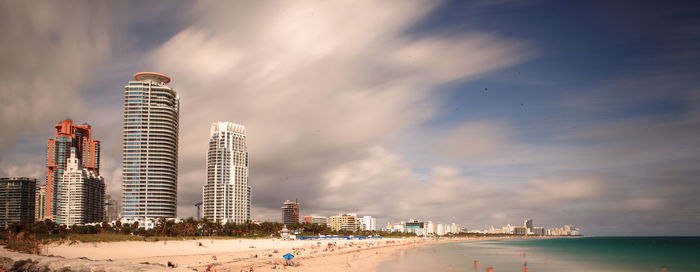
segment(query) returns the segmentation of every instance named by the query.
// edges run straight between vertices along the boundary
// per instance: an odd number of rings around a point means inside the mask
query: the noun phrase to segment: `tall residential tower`
[[[203,188],[203,200],[202,204],[203,216],[217,222],[224,223],[243,223],[251,219],[251,189],[248,185],[248,155],[246,143],[246,131],[244,126],[229,122],[218,122],[211,125],[209,147],[207,154],[207,181]]]
[[[299,222],[299,214],[300,214],[298,201],[292,202],[290,200],[286,200],[281,208],[282,210],[283,219],[283,223],[287,225],[300,223]]]
[[[177,178],[179,103],[179,98],[176,92],[167,85],[171,80],[168,76],[162,74],[150,72],[142,72],[134,74],[134,81],[130,81],[125,87],[123,134],[123,175],[122,218],[171,218],[176,217],[177,197]]]
[[[87,124],[75,125],[72,120],[68,119],[62,121],[55,126],[55,138],[48,141],[47,162],[47,173],[45,213],[44,214],[46,218],[55,218],[60,208],[60,201],[58,201],[58,189],[61,177],[66,169],[68,160],[73,150],[81,168],[90,170],[99,175],[100,161],[100,142],[92,139],[92,135],[91,126]]]

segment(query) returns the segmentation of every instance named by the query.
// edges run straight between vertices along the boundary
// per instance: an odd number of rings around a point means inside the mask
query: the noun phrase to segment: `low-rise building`
[[[311,222],[312,224],[327,225],[328,223],[328,219],[327,217],[319,216],[314,216],[313,218],[312,216]]]
[[[333,230],[337,231],[341,230],[348,231],[355,231],[359,229],[359,224],[356,215],[352,214],[342,214],[338,215],[329,217],[329,227]]]

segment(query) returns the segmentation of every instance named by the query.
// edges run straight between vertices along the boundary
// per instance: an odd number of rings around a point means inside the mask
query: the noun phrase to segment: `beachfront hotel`
[[[104,218],[104,204],[105,186],[104,179],[95,172],[81,166],[73,148],[70,156],[67,161],[67,166],[59,181],[58,194],[59,208],[55,217],[56,223],[71,226],[79,224],[102,222]]]
[[[44,214],[45,218],[55,218],[60,208],[60,203],[58,189],[63,172],[66,170],[68,160],[73,150],[80,166],[85,169],[92,171],[99,175],[100,161],[100,142],[92,139],[92,132],[90,124],[75,125],[72,120],[66,119],[55,125],[55,138],[48,140],[47,157],[46,201],[44,206],[45,210]]]
[[[328,224],[331,229],[335,231],[341,231],[339,230],[348,231],[354,231],[358,230],[360,226],[356,214],[349,213],[347,214],[341,214],[334,216],[329,217]]]
[[[7,177],[5,178],[0,178],[0,229],[5,229],[12,223],[20,222],[33,223],[35,215],[35,199],[37,184],[37,180],[35,179],[24,177]]]
[[[208,151],[207,156],[207,180],[203,188],[203,198],[202,207],[203,217],[222,223],[244,223],[251,219],[251,189],[248,185],[248,159],[246,130],[243,125],[227,122],[216,122],[211,125]]]
[[[177,199],[178,128],[179,124],[179,98],[176,92],[166,84],[172,79],[162,74],[150,72],[141,72],[134,75],[134,80],[125,85],[124,100],[123,143],[122,211],[122,217],[127,219],[172,218],[176,217]]]

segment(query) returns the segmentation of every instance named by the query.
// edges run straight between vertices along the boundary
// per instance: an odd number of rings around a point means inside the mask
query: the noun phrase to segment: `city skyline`
[[[334,215],[346,211],[376,217],[380,222],[429,217],[440,222],[455,222],[476,230],[530,218],[542,225],[574,224],[592,235],[694,235],[700,207],[698,180],[700,109],[697,33],[698,19],[690,15],[698,9],[681,1],[661,5],[644,1],[628,6],[607,2],[575,3],[540,1],[529,3],[467,1],[330,2],[239,3],[195,2],[176,6],[155,2],[86,2],[82,4],[8,2],[0,11],[0,35],[10,37],[2,47],[0,142],[0,177],[19,176],[46,179],[46,140],[55,136],[50,128],[65,117],[91,124],[95,139],[100,139],[100,174],[105,180],[109,196],[121,198],[124,83],[137,71],[156,71],[173,77],[172,87],[181,98],[176,170],[177,217],[194,216],[194,203],[201,201],[206,172],[209,125],[225,119],[247,125],[253,219],[278,219],[282,200],[297,199],[304,204],[302,214]]]

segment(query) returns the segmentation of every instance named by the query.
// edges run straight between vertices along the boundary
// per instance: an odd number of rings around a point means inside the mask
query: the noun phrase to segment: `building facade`
[[[217,122],[211,125],[209,147],[207,154],[207,181],[203,188],[203,199],[202,204],[203,216],[217,222],[224,223],[244,223],[251,220],[251,189],[248,183],[248,169],[249,161],[247,149],[247,140],[245,126],[229,122]]]
[[[142,72],[134,74],[134,81],[130,81],[125,87],[123,135],[122,218],[175,218],[177,211],[177,176],[178,154],[179,108],[179,98],[176,92],[167,85],[171,80],[168,76],[157,73],[147,72]]]
[[[121,205],[117,199],[113,199],[110,195],[105,195],[104,208],[104,221],[109,222],[117,221],[120,218],[119,213],[121,209]]]
[[[100,162],[100,142],[92,139],[92,133],[90,124],[75,125],[72,120],[68,119],[62,121],[55,126],[55,138],[48,140],[47,159],[46,201],[45,208],[45,218],[54,218],[58,212],[59,206],[58,191],[59,181],[65,170],[72,150],[74,150],[76,156],[81,167],[92,171],[99,174]]]
[[[104,218],[104,206],[105,184],[103,178],[92,171],[81,167],[74,152],[68,160],[66,169],[61,177],[58,189],[59,197],[59,209],[55,218],[56,223],[71,226],[79,224],[102,222]]]
[[[298,201],[293,202],[289,200],[286,200],[281,208],[282,210],[283,219],[283,223],[287,225],[299,223],[299,205]]]
[[[524,226],[526,230],[527,234],[532,234],[532,229],[534,225],[532,219],[527,219],[525,220],[524,221]]]
[[[37,187],[35,199],[35,221],[44,221],[46,218],[46,211],[47,191],[47,187],[45,184]]]
[[[327,225],[328,221],[328,219],[327,217],[319,216],[313,216],[311,220],[311,222],[312,224]]]
[[[35,201],[37,185],[37,180],[24,177],[10,177],[6,178],[0,178],[0,228],[7,228],[11,223],[22,222],[33,223],[35,216]]]
[[[377,230],[376,225],[376,218],[374,218],[371,216],[364,216],[361,218],[359,218],[360,228],[361,230],[366,231],[375,231]]]
[[[328,222],[329,227],[333,230],[336,231],[342,230],[347,231],[355,231],[359,229],[359,223],[356,215],[352,214],[342,214],[338,215],[329,217]]]

